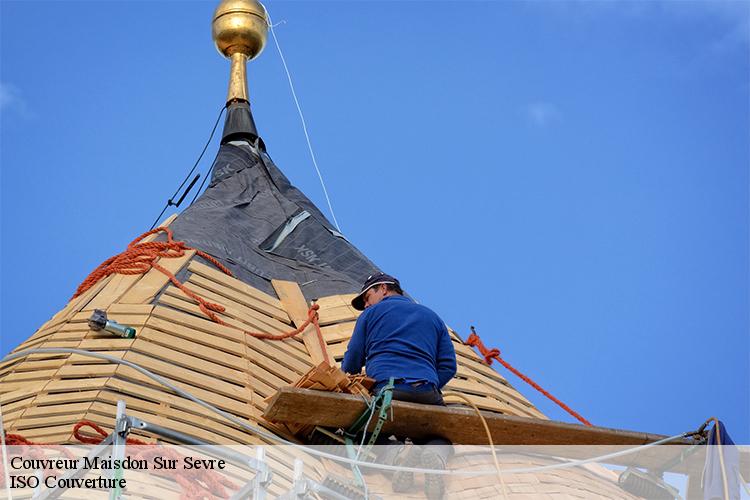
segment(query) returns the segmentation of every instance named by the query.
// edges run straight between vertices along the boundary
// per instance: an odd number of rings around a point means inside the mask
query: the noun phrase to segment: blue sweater
[[[407,297],[399,296],[388,296],[378,303],[368,308],[359,316],[342,363],[342,368],[345,372],[355,374],[360,373],[362,366],[366,364],[367,375],[378,382],[387,381],[390,377],[403,378],[407,382],[427,381],[435,384],[438,388],[442,388],[456,373],[456,355],[447,328],[438,315],[427,307],[417,304]]]

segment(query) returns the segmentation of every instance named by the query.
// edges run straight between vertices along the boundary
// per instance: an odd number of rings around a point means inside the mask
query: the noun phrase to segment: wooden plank
[[[22,372],[49,369],[54,369],[58,368],[64,364],[65,359],[61,359],[38,360],[27,360],[21,363],[17,366],[12,366],[14,372]]]
[[[89,351],[116,350],[128,350],[134,341],[133,339],[128,339],[109,336],[108,338],[100,339],[85,339],[80,342],[80,349]]]
[[[222,395],[212,390],[208,390],[165,376],[163,377],[177,387],[192,394],[197,397],[235,415],[257,420],[259,417],[259,411],[244,401]],[[157,390],[163,390],[165,394],[171,394],[171,391],[162,385],[157,383],[150,378],[131,368],[126,366],[120,366],[117,371],[116,377],[127,380],[134,381]],[[116,379],[110,378],[110,381]]]
[[[224,306],[226,312],[219,314],[224,322],[235,327],[241,331],[267,333],[277,335],[289,331],[291,327],[268,317],[259,319],[259,313],[248,309],[243,306],[231,305],[221,297],[195,285],[191,285],[195,292]],[[185,311],[203,317],[207,317],[199,308],[197,302],[188,297],[175,287],[169,287],[160,299],[160,303],[171,305]],[[273,342],[277,344],[281,344],[285,347],[285,351],[294,356],[304,363],[310,363],[310,359],[304,346],[301,341],[293,338],[289,338],[279,341],[264,340],[264,342]]]
[[[189,266],[188,270],[238,291],[263,302],[281,311],[285,311],[280,300],[265,293],[241,281],[229,276],[218,270],[198,262],[192,261]]]
[[[337,323],[338,324],[321,327],[321,333],[328,344],[335,343],[350,339],[352,335],[355,324],[355,322],[351,322]]]
[[[193,414],[187,414],[173,408],[165,408],[157,404],[142,401],[132,398],[123,398],[128,408],[128,413],[151,423],[164,426],[177,431],[205,440],[210,443],[216,442],[221,437],[227,437],[234,443],[241,444],[253,439],[250,434],[237,430],[225,424],[226,420],[220,423],[213,419]],[[116,411],[116,401],[111,401],[94,403],[91,408],[91,413],[96,413],[106,418],[114,418]],[[259,442],[256,437],[255,441]]]
[[[56,373],[56,369],[37,370],[30,372],[25,372],[17,371],[6,376],[3,380],[3,384],[16,382],[20,382],[34,380],[36,381],[41,380],[45,381],[52,377]]]
[[[144,275],[131,275],[115,274],[105,288],[96,295],[85,308],[86,310],[101,309],[105,309],[115,302],[141,279]]]
[[[474,380],[470,380],[459,378],[454,378],[446,385],[445,390],[452,390],[458,392],[498,398],[505,401],[524,415],[533,415],[540,418],[546,418],[532,405],[523,403],[512,397],[512,394],[508,394],[507,389],[500,391],[496,388],[487,385]]]
[[[210,374],[201,373],[195,370],[176,366],[172,363],[139,354],[132,349],[124,356],[124,360],[129,361],[154,373],[176,380],[235,399],[239,401],[245,401],[248,395],[244,388],[232,383],[228,383],[217,378]]]
[[[321,308],[319,311],[320,320],[319,321],[321,326],[323,326],[343,322],[353,321],[359,316],[359,312],[349,305],[343,305],[330,308]]]
[[[163,307],[157,307],[152,315],[179,324],[204,331],[211,334],[229,339],[239,343],[240,354],[242,354],[242,344],[246,343],[248,347],[266,356],[276,364],[280,364],[296,373],[292,378],[295,379],[307,372],[313,365],[310,359],[303,360],[288,349],[285,349],[286,344],[275,341],[263,341],[247,335],[236,328],[242,328],[241,323],[235,321],[230,318],[226,318],[226,322],[233,326],[224,326],[194,315],[186,314]],[[191,306],[194,312],[202,315],[197,306]],[[176,301],[182,304],[188,304],[183,301]]]
[[[351,305],[351,300],[358,294],[341,294],[339,295],[335,295],[323,297],[318,299],[317,302],[320,305],[321,309],[326,309],[339,306],[347,306]]]
[[[189,289],[202,298],[208,301],[213,302],[224,307],[225,311],[220,314],[240,321],[246,325],[245,328],[249,330],[258,330],[263,333],[270,333],[276,335],[289,330],[289,326],[277,321],[272,325],[272,318],[268,317],[264,317],[256,311],[248,308],[191,282]],[[165,292],[166,295],[198,304],[198,302],[188,297],[181,290],[171,285]]]
[[[349,341],[347,341],[337,343],[328,345],[327,349],[329,353],[334,359],[338,360],[342,359],[347,349]]]
[[[68,424],[48,427],[31,428],[27,429],[23,432],[24,437],[32,441],[36,441],[48,443],[57,443],[69,441],[72,436],[72,426],[69,422]]]
[[[495,445],[638,445],[652,443],[666,436],[629,431],[595,427],[485,412],[481,412],[490,429]],[[415,438],[422,438],[432,435],[442,435],[456,444],[486,445],[487,438],[480,418],[473,409],[467,408],[424,405],[399,401],[392,403],[394,418],[386,422],[382,432]],[[290,387],[284,387],[271,399],[263,417],[272,422],[290,422],[339,428],[351,425],[366,408],[366,404],[359,396]]]
[[[0,405],[4,406],[4,405],[12,403],[17,401],[24,400],[34,397],[38,391],[33,389],[28,389],[24,390],[11,391],[3,392],[0,396]]]
[[[6,403],[2,404],[2,410],[4,418],[5,418],[12,413],[18,410],[24,409],[24,408],[28,407],[31,402],[32,397],[27,397],[27,398],[16,401],[12,403]]]
[[[101,389],[105,384],[108,378],[93,378],[91,379],[78,379],[56,380],[52,380],[44,386],[43,390],[48,393],[61,393],[82,391],[94,389]]]
[[[167,325],[173,335],[166,335],[162,331],[152,330],[151,327],[166,328],[160,323],[156,325],[153,318],[150,327],[141,332],[141,338],[154,344],[161,345],[206,361],[214,365],[225,366],[240,371],[249,371],[251,377],[259,379],[270,386],[276,388],[289,384],[293,377],[289,370],[283,370],[283,374],[290,377],[290,381],[277,376],[273,373],[278,371],[278,364],[254,352],[242,353],[242,348],[238,346],[239,356],[213,347],[213,342],[216,338],[207,334],[176,325]],[[274,372],[263,368],[268,365]],[[250,359],[256,358],[258,362]]]
[[[235,384],[243,384],[245,379],[244,373],[227,367],[197,358],[174,349],[165,347],[149,342],[142,335],[132,346],[132,351],[142,353],[169,363],[206,374]]]
[[[0,394],[18,391],[32,391],[36,390],[37,392],[41,391],[43,385],[42,381],[22,381],[20,382],[2,382],[0,385]]]
[[[69,301],[68,305],[64,308],[65,314],[61,315],[60,319],[67,321],[75,314],[83,310],[88,303],[109,283],[113,276],[109,276],[104,278],[94,285],[81,295]]]
[[[113,364],[87,364],[85,365],[67,365],[59,369],[56,376],[64,379],[94,377],[105,377],[114,376],[117,366]]]
[[[111,378],[106,385],[106,390],[102,391],[99,397],[100,399],[116,403],[117,399],[122,397],[123,394],[131,396],[135,398],[156,404],[162,404],[172,408],[178,408],[184,411],[204,416],[216,414],[193,402],[167,391],[168,389],[161,390],[120,378]],[[256,409],[249,412],[247,408],[244,408],[244,416],[249,416],[254,415],[256,420],[259,414]],[[195,393],[196,396],[203,398],[199,393]],[[229,412],[237,413],[230,409]]]
[[[198,274],[192,274],[188,281],[194,283],[223,297],[243,305],[251,309],[264,317],[270,317],[283,324],[282,329],[287,329],[291,321],[288,315],[284,309],[272,306],[262,301],[219,283]]]
[[[297,327],[303,324],[308,318],[309,307],[304,297],[298,284],[290,281],[276,280],[272,280],[272,284],[289,316]],[[327,351],[326,346],[321,344],[314,326],[311,324],[306,327],[301,336],[305,346],[312,359],[314,366],[324,362],[331,365],[333,360]]]
[[[108,314],[139,315],[148,317],[153,310],[154,306],[150,304],[136,304],[114,303],[107,310]]]
[[[142,277],[138,283],[127,291],[118,301],[123,304],[142,304],[151,302],[157,294],[169,281],[169,277],[157,269],[152,268]],[[182,257],[172,258],[161,258],[156,262],[166,270],[176,275],[192,258],[195,254],[195,250],[188,250]]]
[[[195,355],[205,348],[180,338],[170,338],[171,344],[163,346],[158,343],[151,341],[152,330],[145,330],[140,340],[148,340],[148,342],[139,342],[133,346],[133,350],[174,363],[185,368],[192,368],[239,385],[245,385],[250,381],[252,385],[251,390],[258,393],[263,397],[269,396],[279,387],[287,385],[285,381],[255,365],[240,358],[236,358],[238,369],[228,367],[213,360],[206,360]],[[225,359],[229,356],[222,353]]]
[[[94,400],[99,392],[98,390],[91,390],[87,391],[40,395],[35,402],[37,404],[42,406],[60,403],[70,403],[89,402]]]
[[[14,430],[22,431],[28,429],[35,429],[52,426],[57,426],[66,424],[71,427],[82,419],[86,413],[83,412],[71,414],[43,417],[37,417],[31,418],[24,414],[23,417],[16,421],[13,426]]]
[[[59,404],[40,406],[36,406],[27,410],[24,415],[24,418],[29,417],[50,416],[76,414],[87,411],[90,406],[91,406],[92,402],[83,402],[81,403],[69,403]]]

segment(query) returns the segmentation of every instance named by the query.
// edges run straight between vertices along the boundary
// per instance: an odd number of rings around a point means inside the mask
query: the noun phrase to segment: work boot
[[[441,500],[445,493],[445,488],[443,475],[437,474],[431,474],[425,473],[424,486],[424,492],[427,499],[434,500]],[[445,458],[428,448],[423,451],[421,458],[422,467],[426,469],[440,470],[444,470],[446,466]]]
[[[391,465],[412,468],[418,467],[421,461],[422,452],[421,447],[414,445],[402,445]],[[393,492],[400,493],[407,492],[413,487],[414,481],[414,476],[413,472],[400,470],[393,473],[392,480],[392,488]]]

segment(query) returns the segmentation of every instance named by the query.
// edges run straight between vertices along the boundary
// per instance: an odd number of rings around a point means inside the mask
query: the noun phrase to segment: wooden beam
[[[272,280],[272,284],[277,293],[281,302],[289,316],[297,327],[307,320],[309,308],[300,288],[298,284],[290,281],[276,280]],[[324,342],[322,346],[317,336],[314,325],[310,325],[302,332],[302,339],[315,365],[325,362],[330,365],[334,363],[332,358],[327,351]]]
[[[654,442],[665,437],[660,435],[558,422],[500,414],[482,411],[481,413],[488,425],[495,445],[639,445]],[[386,422],[383,432],[416,439],[439,434],[457,444],[487,445],[487,437],[480,418],[473,409],[464,407],[446,407],[393,401],[394,420]],[[367,407],[360,396],[290,387],[282,387],[271,399],[263,417],[272,422],[288,422],[319,425],[326,427],[348,427]]]

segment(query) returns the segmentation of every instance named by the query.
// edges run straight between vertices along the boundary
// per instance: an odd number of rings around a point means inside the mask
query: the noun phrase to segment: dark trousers
[[[428,383],[423,383],[419,385],[404,383],[394,383],[393,400],[423,404],[445,406],[440,390],[434,384]],[[413,440],[415,445],[441,445],[436,449],[446,462],[452,454],[451,442],[443,437],[437,436],[430,436],[417,440]],[[388,436],[380,436],[375,444],[389,444]],[[382,382],[377,384],[373,389],[373,394],[377,394],[387,382]],[[397,441],[403,441],[400,436]],[[399,418],[396,414],[395,418]]]

